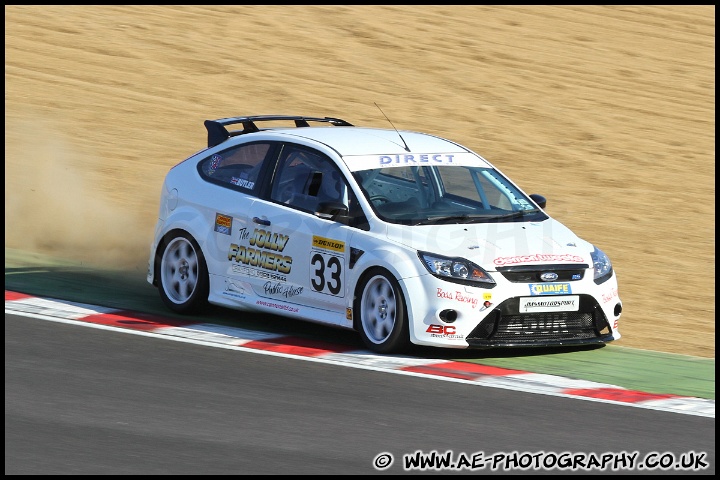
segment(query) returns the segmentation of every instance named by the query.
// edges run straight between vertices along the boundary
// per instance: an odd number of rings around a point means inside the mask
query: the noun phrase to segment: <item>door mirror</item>
[[[333,201],[323,201],[319,202],[316,213],[319,217],[329,219],[334,219],[338,216],[348,216],[348,207],[341,202]]]
[[[546,205],[546,198],[544,196],[537,194],[529,194],[530,197],[540,208],[545,209]]]

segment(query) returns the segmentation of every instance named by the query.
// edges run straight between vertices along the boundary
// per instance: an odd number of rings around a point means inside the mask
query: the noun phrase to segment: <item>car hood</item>
[[[500,267],[527,265],[558,264],[593,264],[590,254],[594,248],[590,243],[580,238],[557,220],[550,218],[541,222],[503,222],[422,226],[411,227],[395,225],[390,226],[387,233],[389,239],[414,249],[450,257],[463,257],[479,265],[490,272]]]

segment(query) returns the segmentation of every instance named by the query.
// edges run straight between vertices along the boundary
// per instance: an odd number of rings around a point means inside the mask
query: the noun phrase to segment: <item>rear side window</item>
[[[259,180],[261,171],[271,152],[271,143],[255,143],[245,144],[219,152],[201,161],[198,166],[201,176],[210,182],[246,191],[257,191],[259,187]]]

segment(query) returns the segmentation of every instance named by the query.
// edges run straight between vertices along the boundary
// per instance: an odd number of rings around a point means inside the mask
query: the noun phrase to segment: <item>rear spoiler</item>
[[[309,127],[309,122],[324,122],[336,126],[354,126],[348,122],[338,118],[324,117],[289,116],[287,115],[260,115],[256,116],[234,117],[212,120],[206,120],[204,124],[208,132],[208,148],[221,144],[230,137],[260,131],[255,122],[268,121],[294,121],[296,127]],[[226,127],[235,124],[242,124],[243,128],[242,130],[229,131]]]

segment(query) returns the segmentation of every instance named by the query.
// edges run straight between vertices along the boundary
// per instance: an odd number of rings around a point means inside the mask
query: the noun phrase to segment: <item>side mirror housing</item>
[[[545,209],[547,201],[545,197],[541,195],[537,194],[530,194],[529,196],[540,208]]]
[[[319,217],[323,218],[332,219],[336,219],[336,217],[348,217],[348,207],[341,202],[333,201],[322,201],[317,205],[316,213]]]

